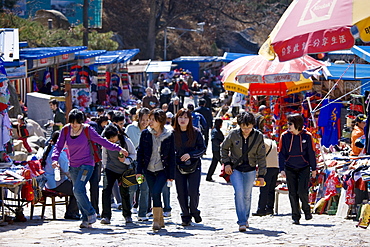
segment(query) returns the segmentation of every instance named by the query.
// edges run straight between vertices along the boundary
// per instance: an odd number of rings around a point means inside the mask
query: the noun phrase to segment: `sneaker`
[[[120,210],[122,210],[122,203],[118,203],[117,205],[118,205],[117,209]]]
[[[131,211],[132,214],[137,214],[138,212],[137,208],[132,208]]]
[[[300,224],[299,220],[294,220],[293,219],[292,224],[299,225],[300,225]]]
[[[202,219],[200,215],[196,215],[198,216],[193,216],[196,223],[198,223],[202,222]]]
[[[133,223],[132,218],[128,216],[129,217],[125,217],[126,224],[131,223]]]
[[[111,206],[111,208],[118,208],[118,204],[114,203],[112,203]]]
[[[252,216],[265,216],[268,214],[265,212],[257,211],[256,213],[252,213]]]
[[[191,221],[183,221],[181,225],[184,226],[191,226]]]
[[[311,220],[313,217],[311,213],[307,213],[309,214],[305,214],[305,220]]]
[[[147,217],[137,217],[138,219],[138,221],[147,221],[150,219]]]
[[[241,232],[245,232],[247,227],[245,226],[247,225],[240,225],[239,228],[240,233]]]
[[[210,182],[214,182],[216,181],[211,178],[209,180],[207,177],[206,181]]]
[[[93,226],[86,221],[82,221],[81,225],[80,223],[80,228],[90,228]]]
[[[101,219],[101,215],[98,213],[97,212],[96,217],[97,219]]]
[[[86,221],[90,224],[92,224],[96,222],[97,218],[97,214],[93,214],[93,215],[88,216],[88,221]]]
[[[163,212],[163,217],[171,217],[171,212]]]
[[[106,218],[104,218],[99,222],[102,224],[110,224],[111,223],[110,219]]]
[[[153,215],[153,213],[151,212],[149,212],[145,215],[148,217],[152,217]]]
[[[80,220],[81,216],[80,218],[80,214],[65,214],[64,218],[66,219],[75,220]]]

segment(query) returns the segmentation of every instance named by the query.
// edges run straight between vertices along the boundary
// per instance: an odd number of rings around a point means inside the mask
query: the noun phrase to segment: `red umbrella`
[[[359,37],[365,42],[370,42],[370,0],[294,0],[285,12],[271,33],[269,38],[261,48],[260,54],[265,56],[269,55],[274,57],[274,53],[278,55],[280,61],[285,61],[303,56],[305,54],[316,53],[320,53],[351,48],[355,42],[355,38]]]
[[[299,81],[302,74],[307,71],[314,71],[322,68],[325,64],[307,55],[303,57],[280,63],[278,59],[271,61],[260,55],[258,55],[249,60],[240,68],[236,74],[237,79],[239,83],[275,83],[282,82]]]

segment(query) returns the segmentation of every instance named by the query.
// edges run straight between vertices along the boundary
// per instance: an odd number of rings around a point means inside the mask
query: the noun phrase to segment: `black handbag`
[[[185,174],[183,175],[194,173],[197,168],[199,164],[200,160],[199,158],[191,158],[184,162],[179,159],[178,158],[177,167],[181,174]]]
[[[132,158],[128,157],[125,158],[130,160],[130,164],[127,170],[124,172],[123,173],[121,177],[121,186],[124,187],[129,187],[138,184],[136,177],[137,172],[136,171],[137,166],[137,162],[136,160],[132,160]]]

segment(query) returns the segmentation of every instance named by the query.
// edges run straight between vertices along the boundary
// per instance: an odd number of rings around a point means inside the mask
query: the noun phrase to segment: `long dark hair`
[[[41,164],[41,165],[43,169],[46,165],[46,160],[48,156],[52,149],[52,145],[57,143],[57,141],[59,137],[60,133],[59,131],[55,131],[52,135],[46,150],[43,155],[42,157]]]
[[[183,144],[181,138],[181,128],[178,122],[178,118],[184,115],[185,115],[189,118],[189,122],[187,126],[186,133],[188,140],[185,144],[187,145],[185,146],[190,146],[194,144],[196,140],[196,131],[192,123],[192,117],[191,113],[188,109],[184,108],[183,108],[179,110],[175,116],[174,121],[174,130],[175,142],[176,146],[182,146]]]

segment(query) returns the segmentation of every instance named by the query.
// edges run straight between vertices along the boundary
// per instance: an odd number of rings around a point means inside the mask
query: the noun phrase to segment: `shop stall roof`
[[[222,57],[214,56],[182,56],[173,60],[172,61],[173,63],[190,62],[217,62],[222,61]]]
[[[358,80],[368,78],[370,78],[370,64],[330,64],[332,65],[327,67],[331,75],[332,76],[328,76],[328,79],[334,79],[351,80]]]
[[[354,53],[350,50],[337,50],[339,51],[334,51],[328,52],[328,55],[354,55]]]
[[[146,69],[146,73],[165,72],[169,72],[171,71],[172,61],[151,61]]]
[[[19,42],[19,46],[20,48],[27,47],[28,46],[28,42],[26,41],[21,41],[23,42]]]
[[[235,53],[225,52],[222,58],[222,61],[226,62],[230,62],[235,60],[241,57],[253,55],[255,54],[249,54],[239,53]]]
[[[140,50],[138,49],[128,49],[130,50],[125,50],[109,51],[97,57],[96,58],[96,65],[103,65],[115,63],[125,63],[132,59],[135,55],[139,53]],[[115,59],[112,58],[116,57],[115,58]]]
[[[25,48],[20,50],[20,58],[23,59],[31,60],[44,58],[57,56],[61,55],[66,54],[77,52],[82,50],[86,50],[88,48],[85,46],[76,46],[74,47],[49,47],[29,48]]]
[[[105,55],[98,56],[94,59],[96,59],[95,65],[105,65],[109,64],[118,63],[118,60],[119,56],[117,55],[109,55],[103,54]]]
[[[351,49],[351,51],[359,57],[368,62],[370,62],[370,46],[353,46]]]
[[[25,60],[16,60],[18,61],[8,62],[3,62],[5,68],[6,67],[17,67],[25,65]]]
[[[128,71],[128,73],[141,73],[145,72],[148,65],[151,60],[137,60],[133,61],[129,61],[131,62],[127,65]]]
[[[75,53],[75,58],[76,60],[81,59],[87,59],[89,58],[98,56],[103,54],[106,53],[106,50],[86,50],[82,51],[79,51]]]

